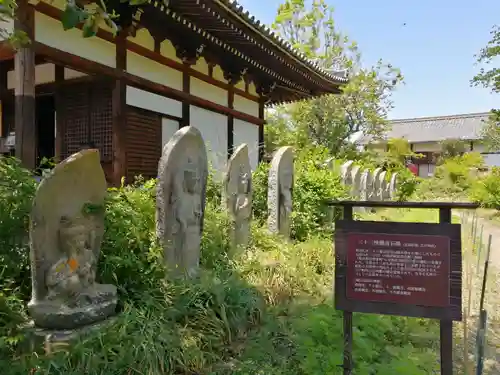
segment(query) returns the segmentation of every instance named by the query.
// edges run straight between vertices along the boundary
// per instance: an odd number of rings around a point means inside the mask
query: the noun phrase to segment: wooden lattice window
[[[112,160],[113,154],[113,149],[112,144],[113,140],[112,123],[112,89],[110,84],[106,82],[103,82],[92,86],[90,100],[90,108],[91,140],[100,151],[102,161],[108,161]]]
[[[129,106],[127,109],[127,125],[126,130],[127,152],[127,182],[133,182],[135,176],[141,175],[145,178],[155,178],[157,175],[158,164],[161,154],[162,141],[161,128],[161,115],[150,111]]]
[[[113,156],[112,141],[112,91],[111,84],[107,81],[95,81],[91,82],[81,82],[65,85],[61,97],[61,102],[58,106],[57,110],[61,110],[64,114],[65,129],[63,155],[64,158],[81,150],[82,145],[92,143],[100,152],[101,160],[104,162],[111,161]]]
[[[89,108],[87,97],[88,97],[86,85],[79,85],[78,84],[65,86],[61,98],[61,109],[57,108],[56,110],[61,110],[64,114],[65,127],[62,157],[65,158],[74,153],[78,152],[81,148],[83,144],[88,142],[89,128],[88,114]]]

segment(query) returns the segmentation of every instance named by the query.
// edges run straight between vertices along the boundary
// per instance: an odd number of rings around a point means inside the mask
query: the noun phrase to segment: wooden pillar
[[[55,101],[56,119],[55,154],[55,161],[58,162],[62,161],[64,153],[64,139],[66,132],[65,110],[64,106],[62,89],[62,85],[64,81],[64,66],[59,65],[55,64]]]
[[[37,160],[37,137],[35,103],[35,53],[31,45],[24,45],[16,53],[14,59],[15,81],[15,154],[17,158],[21,160],[23,166],[30,169],[35,169]],[[24,31],[31,40],[33,40],[34,34],[34,19],[33,8],[29,6],[27,0],[19,0],[16,15],[17,17],[14,23],[14,27],[19,30]]]
[[[126,176],[127,168],[126,161],[126,130],[127,126],[126,105],[126,83],[124,79],[120,78],[115,81],[112,96],[112,121],[113,143],[113,174],[112,183],[115,187],[120,185],[122,177]],[[127,68],[127,54],[126,43],[127,31],[122,29],[117,36],[115,41],[116,51],[116,68],[120,71],[125,72]]]
[[[4,105],[5,99],[8,95],[7,88],[7,81],[8,67],[5,62],[0,62],[0,112],[1,110],[0,117],[0,137],[7,137],[8,133],[7,126],[5,122],[5,116],[6,106]]]
[[[440,355],[441,375],[453,375],[453,321],[448,319],[441,319],[440,322]],[[451,224],[452,219],[452,215],[451,208],[448,207],[444,208],[439,208],[439,223],[446,223]]]
[[[189,102],[183,101],[182,104],[182,122],[181,122],[179,127],[181,128],[186,126],[190,126],[190,106]],[[183,75],[183,92],[189,94],[190,92],[190,77],[189,70],[190,64],[185,62],[184,64]]]
[[[227,158],[230,158],[234,150],[234,117],[232,114],[228,114],[227,117]],[[234,106],[234,85],[230,85],[228,89],[228,108],[233,110]]]
[[[261,124],[259,125],[258,134],[258,144],[259,142],[258,149],[258,162],[261,163],[264,159],[265,152],[264,137],[264,128],[265,124]],[[263,120],[264,120],[265,99],[262,97],[260,97],[259,104],[259,118]]]

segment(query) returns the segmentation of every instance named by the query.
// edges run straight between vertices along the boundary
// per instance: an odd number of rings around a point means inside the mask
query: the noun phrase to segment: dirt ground
[[[460,215],[463,227],[464,269],[463,292],[464,310],[467,314],[469,310],[469,294],[470,298],[470,315],[467,319],[468,345],[468,351],[471,364],[475,363],[476,341],[480,296],[489,235],[492,234],[490,257],[484,305],[488,315],[486,341],[484,375],[500,374],[500,297],[500,241],[500,224],[484,218],[476,217],[469,213]],[[464,324],[457,324],[455,328],[458,355],[463,363],[464,351]],[[471,234],[473,220],[476,224],[476,242],[472,242]],[[472,275],[472,288],[469,287],[469,275]],[[479,243],[484,244],[480,252]],[[475,374],[475,369],[469,374]],[[463,373],[468,374],[462,368]]]

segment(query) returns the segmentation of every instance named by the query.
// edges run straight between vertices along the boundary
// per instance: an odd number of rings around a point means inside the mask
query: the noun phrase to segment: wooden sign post
[[[353,369],[352,350],[352,312],[383,314],[434,319],[440,319],[440,354],[442,375],[453,375],[452,349],[453,345],[453,321],[462,321],[462,270],[461,229],[460,224],[451,224],[451,208],[474,209],[479,205],[465,203],[389,202],[374,201],[370,202],[344,201],[330,204],[344,207],[343,219],[335,223],[335,308],[343,311],[344,341],[344,359],[343,363],[344,375],[350,375]],[[440,209],[440,223],[414,223],[392,222],[353,221],[353,207],[425,208]]]

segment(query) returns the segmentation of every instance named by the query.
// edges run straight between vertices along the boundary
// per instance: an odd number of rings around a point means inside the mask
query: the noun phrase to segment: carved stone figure
[[[379,200],[384,201],[386,198],[386,194],[387,182],[385,176],[386,178],[386,171],[381,171],[381,172],[378,177],[378,190],[377,194],[379,198]]]
[[[394,172],[391,176],[389,187],[390,197],[392,200],[396,199],[397,191],[397,172]]]
[[[252,213],[252,196],[251,169],[247,144],[241,144],[235,151],[228,162],[227,170],[224,176],[223,183],[223,202],[232,219],[232,224],[231,242],[233,247],[241,246],[245,247],[248,243],[250,232],[250,224]]]
[[[268,207],[269,211],[268,224],[269,231],[273,233],[278,233],[288,238],[290,237],[291,214],[293,205],[292,196],[294,177],[293,179],[294,158],[293,149],[289,146],[284,146],[277,150],[272,160],[269,172],[268,189]]]
[[[351,196],[356,199],[358,199],[360,195],[360,188],[361,170],[359,166],[354,165],[351,169],[350,173],[351,177]]]
[[[170,271],[176,276],[183,275],[192,276],[197,273],[199,265],[201,238],[202,237],[206,187],[208,172],[208,163],[206,149],[201,134],[198,129],[190,126],[179,129],[164,147],[158,169],[158,174],[156,220],[156,231],[159,242],[163,245],[165,262]]]
[[[115,286],[96,283],[96,271],[104,229],[104,202],[107,186],[104,173],[101,167],[98,149],[86,149],[69,157],[59,164],[42,181],[38,187],[33,204],[30,227],[32,287],[33,293],[28,309],[36,327],[50,329],[71,329],[101,321],[115,312],[117,301],[117,291]]]
[[[341,168],[340,172],[343,183],[347,186],[351,186],[352,184],[352,179],[351,170],[354,165],[353,166],[354,161],[346,161],[341,167]]]
[[[333,170],[335,169],[335,158],[331,157],[332,158],[328,158],[323,164],[323,167]]]
[[[383,172],[381,168],[377,168],[373,173],[372,179],[373,183],[373,192],[371,196],[371,200],[377,201],[381,201],[382,197],[380,193],[381,186],[380,185],[380,174]]]
[[[361,173],[360,182],[360,200],[363,201],[367,201],[371,198],[371,194],[373,190],[372,188],[373,186],[372,176],[370,170],[366,169]]]

